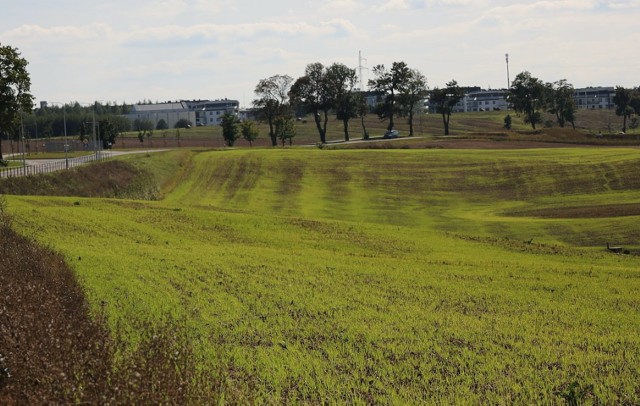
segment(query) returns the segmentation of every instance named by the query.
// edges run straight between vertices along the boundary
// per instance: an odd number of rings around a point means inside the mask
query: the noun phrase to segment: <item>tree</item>
[[[507,114],[504,119],[504,128],[508,130],[510,130],[512,127],[512,119],[510,115],[511,114]]]
[[[363,140],[369,140],[369,134],[366,128],[365,123],[365,118],[368,114],[369,108],[367,101],[365,92],[358,92],[353,94],[356,104],[356,115],[360,118],[363,135]]]
[[[414,136],[413,120],[417,105],[426,95],[428,90],[426,77],[419,71],[415,69],[410,69],[406,80],[402,85],[400,89],[399,99],[399,103],[408,116],[408,122],[410,131],[409,136]]]
[[[444,134],[449,136],[449,129],[450,117],[453,112],[453,107],[461,100],[464,95],[464,91],[460,88],[454,79],[446,84],[446,87],[441,89],[437,87],[430,92],[429,101],[431,105],[435,107],[436,112],[441,114],[442,116],[444,128]]]
[[[98,127],[99,131],[98,135],[102,143],[104,149],[111,149],[113,145],[114,145],[119,134],[119,129],[116,122],[109,117],[99,121]]]
[[[268,122],[269,128],[269,135],[271,139],[272,146],[276,146],[278,137],[276,133],[275,122],[276,118],[285,116],[289,108],[288,104],[289,98],[289,90],[293,79],[287,75],[275,75],[269,78],[260,80],[253,92],[259,97],[253,101],[253,105],[259,112],[260,117]]]
[[[222,128],[222,134],[225,141],[229,147],[233,147],[236,140],[240,137],[240,133],[239,126],[240,122],[236,115],[229,112],[224,112],[226,113],[222,116],[220,125]]]
[[[0,160],[3,159],[2,155],[1,144],[2,134],[11,134],[19,122],[22,112],[31,112],[33,105],[33,97],[30,93],[30,89],[31,83],[29,74],[26,68],[28,63],[21,55],[17,48],[0,44]]]
[[[542,117],[538,110],[544,106],[545,85],[538,78],[532,77],[528,70],[518,74],[512,83],[507,97],[514,110],[524,115],[523,122],[531,124],[534,130],[537,124],[542,121]]]
[[[167,130],[169,127],[166,121],[162,118],[157,122],[156,126],[156,130]]]
[[[249,142],[249,143],[252,148],[252,143],[258,138],[259,134],[258,130],[255,127],[254,122],[250,120],[244,120],[241,125],[241,131],[243,139]]]
[[[634,112],[636,115],[640,115],[640,86],[632,91],[632,96],[629,105],[633,108]]]
[[[275,131],[278,138],[281,142],[283,147],[285,146],[285,142],[288,142],[290,146],[292,143],[292,139],[296,136],[296,132],[294,123],[291,117],[280,116],[276,118],[275,123]]]
[[[351,118],[358,117],[358,112],[359,98],[352,92],[357,82],[357,77],[355,69],[352,69],[343,64],[338,63],[334,63],[327,69],[326,76],[326,81],[331,100],[333,100],[337,118],[343,122],[343,128],[345,141],[349,141],[348,123]]]
[[[386,130],[392,130],[394,127],[394,117],[397,112],[396,98],[397,94],[401,88],[406,82],[408,78],[410,70],[405,62],[393,62],[391,69],[387,70],[383,65],[378,65],[373,68],[374,79],[368,80],[369,87],[373,90],[383,92],[385,95],[383,102],[377,107],[377,112],[380,119],[390,119]]]
[[[560,127],[564,127],[565,123],[568,122],[572,124],[573,129],[575,129],[575,116],[576,108],[574,100],[574,89],[572,85],[566,82],[566,78],[552,83],[546,83],[546,99],[547,111],[555,116]]]
[[[180,118],[182,119],[177,120],[176,125],[175,123],[174,128],[191,128],[192,126],[192,122],[189,120],[185,118]]]
[[[136,118],[133,123],[133,127],[135,131],[142,131],[146,132],[147,131],[151,131],[154,129],[154,125],[152,121],[147,119],[140,119]]]
[[[627,89],[617,85],[614,96],[613,101],[616,107],[615,114],[623,117],[623,125],[622,132],[626,133],[627,127],[627,118],[630,118],[634,111],[632,105],[633,93],[631,89]]]
[[[304,76],[298,78],[291,87],[289,94],[292,105],[298,104],[304,111],[312,114],[322,143],[326,143],[326,131],[329,111],[333,106],[334,101],[328,85],[327,76],[327,70],[320,62],[307,65]]]

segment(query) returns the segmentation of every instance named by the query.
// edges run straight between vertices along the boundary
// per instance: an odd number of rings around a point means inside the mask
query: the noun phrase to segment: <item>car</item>
[[[389,130],[387,131],[386,131],[383,137],[385,139],[391,139],[398,138],[399,134],[400,133],[396,130]]]

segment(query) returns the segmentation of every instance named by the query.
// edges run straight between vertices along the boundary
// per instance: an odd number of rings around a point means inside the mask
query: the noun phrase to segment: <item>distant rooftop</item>
[[[182,102],[171,102],[167,103],[147,104],[137,104],[133,106],[133,111],[131,112],[142,113],[165,111],[188,110],[188,108],[186,104]]]

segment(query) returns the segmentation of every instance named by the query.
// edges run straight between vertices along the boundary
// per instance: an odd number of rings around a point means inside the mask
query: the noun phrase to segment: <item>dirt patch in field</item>
[[[566,207],[556,208],[536,209],[511,212],[507,215],[516,216],[526,216],[557,219],[564,218],[568,219],[577,218],[598,218],[617,217],[636,216],[640,215],[640,203],[630,203],[626,204],[597,205],[587,206]]]
[[[124,354],[127,346],[109,331],[104,313],[98,311],[93,317],[82,286],[62,256],[11,230],[11,218],[5,215],[3,205],[0,200],[0,321],[0,404],[10,405],[37,404],[198,404],[203,399],[212,399],[215,382],[199,377],[195,364],[196,359],[191,346],[192,339],[184,334],[184,325],[177,323],[152,325],[150,321],[143,321],[136,327],[143,332],[140,345],[121,361],[116,361],[116,354]],[[106,309],[111,304],[102,301],[102,308]],[[198,380],[207,384],[196,387]]]
[[[468,139],[449,139],[425,140],[423,144],[424,148],[462,149],[522,149],[545,148],[567,148],[584,147],[589,145],[566,143],[531,141],[524,140],[520,141],[506,140],[482,139]]]

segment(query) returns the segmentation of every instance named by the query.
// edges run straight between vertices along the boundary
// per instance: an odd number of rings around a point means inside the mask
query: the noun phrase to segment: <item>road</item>
[[[25,159],[26,166],[17,167],[0,171],[0,178],[26,176],[53,172],[70,168],[85,164],[90,162],[107,160],[113,157],[130,154],[148,153],[166,151],[166,149],[155,149],[151,150],[139,150],[117,151],[112,150],[108,151],[99,151],[95,154],[66,159]]]

